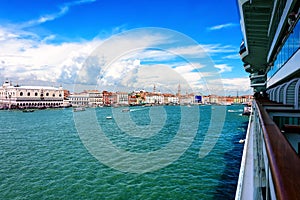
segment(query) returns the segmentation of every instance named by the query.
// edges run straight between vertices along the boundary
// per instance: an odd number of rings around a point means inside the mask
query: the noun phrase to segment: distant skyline
[[[48,0],[38,1],[30,0],[22,1],[12,0],[0,2],[0,78],[2,82],[7,79],[24,84],[37,84],[60,85],[69,90],[89,88],[89,89],[128,90],[151,89],[155,83],[158,90],[164,92],[175,91],[180,82],[184,90],[188,90],[188,84],[195,92],[208,93],[219,93],[220,84],[212,78],[216,72],[222,81],[225,95],[252,94],[248,75],[244,70],[238,52],[242,38],[236,1],[221,0],[203,1],[196,0],[176,1],[104,0],[73,0],[68,1]],[[208,92],[206,85],[210,88]]]

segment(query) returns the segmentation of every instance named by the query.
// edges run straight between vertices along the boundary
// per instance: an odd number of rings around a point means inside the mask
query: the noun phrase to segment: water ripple
[[[117,199],[233,199],[243,145],[236,142],[245,135],[247,118],[239,115],[241,106],[231,106],[226,118],[224,129],[216,145],[210,153],[201,160],[198,156],[199,150],[203,142],[205,134],[208,128],[211,110],[209,106],[200,106],[200,128],[192,144],[180,158],[167,167],[150,173],[138,174],[123,173],[110,168],[102,164],[91,155],[83,145],[76,131],[72,115],[72,110],[68,109],[62,110],[43,110],[30,113],[0,111],[0,196],[4,199]],[[106,120],[104,116],[111,115],[110,107],[96,110],[99,122],[112,142],[117,146],[128,151],[139,152],[147,152],[160,149],[170,142],[176,134],[179,127],[180,112],[177,116],[178,107],[166,107],[166,112],[169,116],[166,120],[167,125],[161,129],[159,133],[148,138],[133,138],[114,125],[114,121]],[[148,108],[131,113],[131,115],[140,126],[149,125]],[[118,162],[119,157],[111,157],[114,162]],[[143,116],[143,121],[139,121],[138,116]],[[183,126],[188,130],[189,124]]]

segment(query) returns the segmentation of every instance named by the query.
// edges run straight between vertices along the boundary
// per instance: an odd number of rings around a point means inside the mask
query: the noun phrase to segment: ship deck
[[[300,158],[299,154],[300,134],[300,126],[297,124],[300,120],[300,110],[293,110],[291,106],[275,103],[268,100],[255,100],[253,112],[249,120],[249,122],[242,160],[238,185],[236,195],[236,199],[300,199]]]

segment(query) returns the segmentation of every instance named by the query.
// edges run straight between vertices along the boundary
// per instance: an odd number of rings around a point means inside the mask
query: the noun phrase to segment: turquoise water
[[[206,157],[199,159],[199,150],[203,143],[208,127],[213,106],[199,106],[199,128],[196,135],[188,149],[176,160],[165,167],[142,174],[119,171],[101,163],[88,151],[76,130],[72,109],[40,110],[30,113],[25,113],[18,111],[0,111],[0,193],[1,199],[234,199],[243,145],[237,142],[245,136],[248,118],[240,115],[242,111],[243,106],[226,106],[226,118],[223,130],[217,139],[216,143]],[[127,151],[140,153],[158,150],[172,141],[180,125],[179,121],[181,112],[178,106],[163,107],[166,116],[164,126],[157,134],[147,138],[133,137],[123,132],[114,119],[108,120],[105,116],[113,116],[113,112],[120,111],[107,108],[88,109],[82,113],[95,112],[98,122],[108,138],[119,148]],[[151,120],[149,109],[141,107],[135,107],[135,112],[128,113],[134,122],[141,127],[149,125]]]

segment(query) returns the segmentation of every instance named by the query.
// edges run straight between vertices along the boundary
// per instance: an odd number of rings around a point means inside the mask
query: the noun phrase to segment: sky
[[[238,53],[242,38],[238,8],[235,0],[185,0],[177,1],[171,0],[70,0],[66,1],[58,0],[2,0],[0,4],[0,81],[10,80],[21,85],[49,85],[57,86],[61,85],[68,90],[75,91],[85,89],[93,89],[119,91],[127,91],[144,89],[150,91],[155,87],[157,91],[175,93],[180,85],[181,92],[192,92],[206,94],[235,95],[240,94],[252,94],[248,75],[244,70]]]

